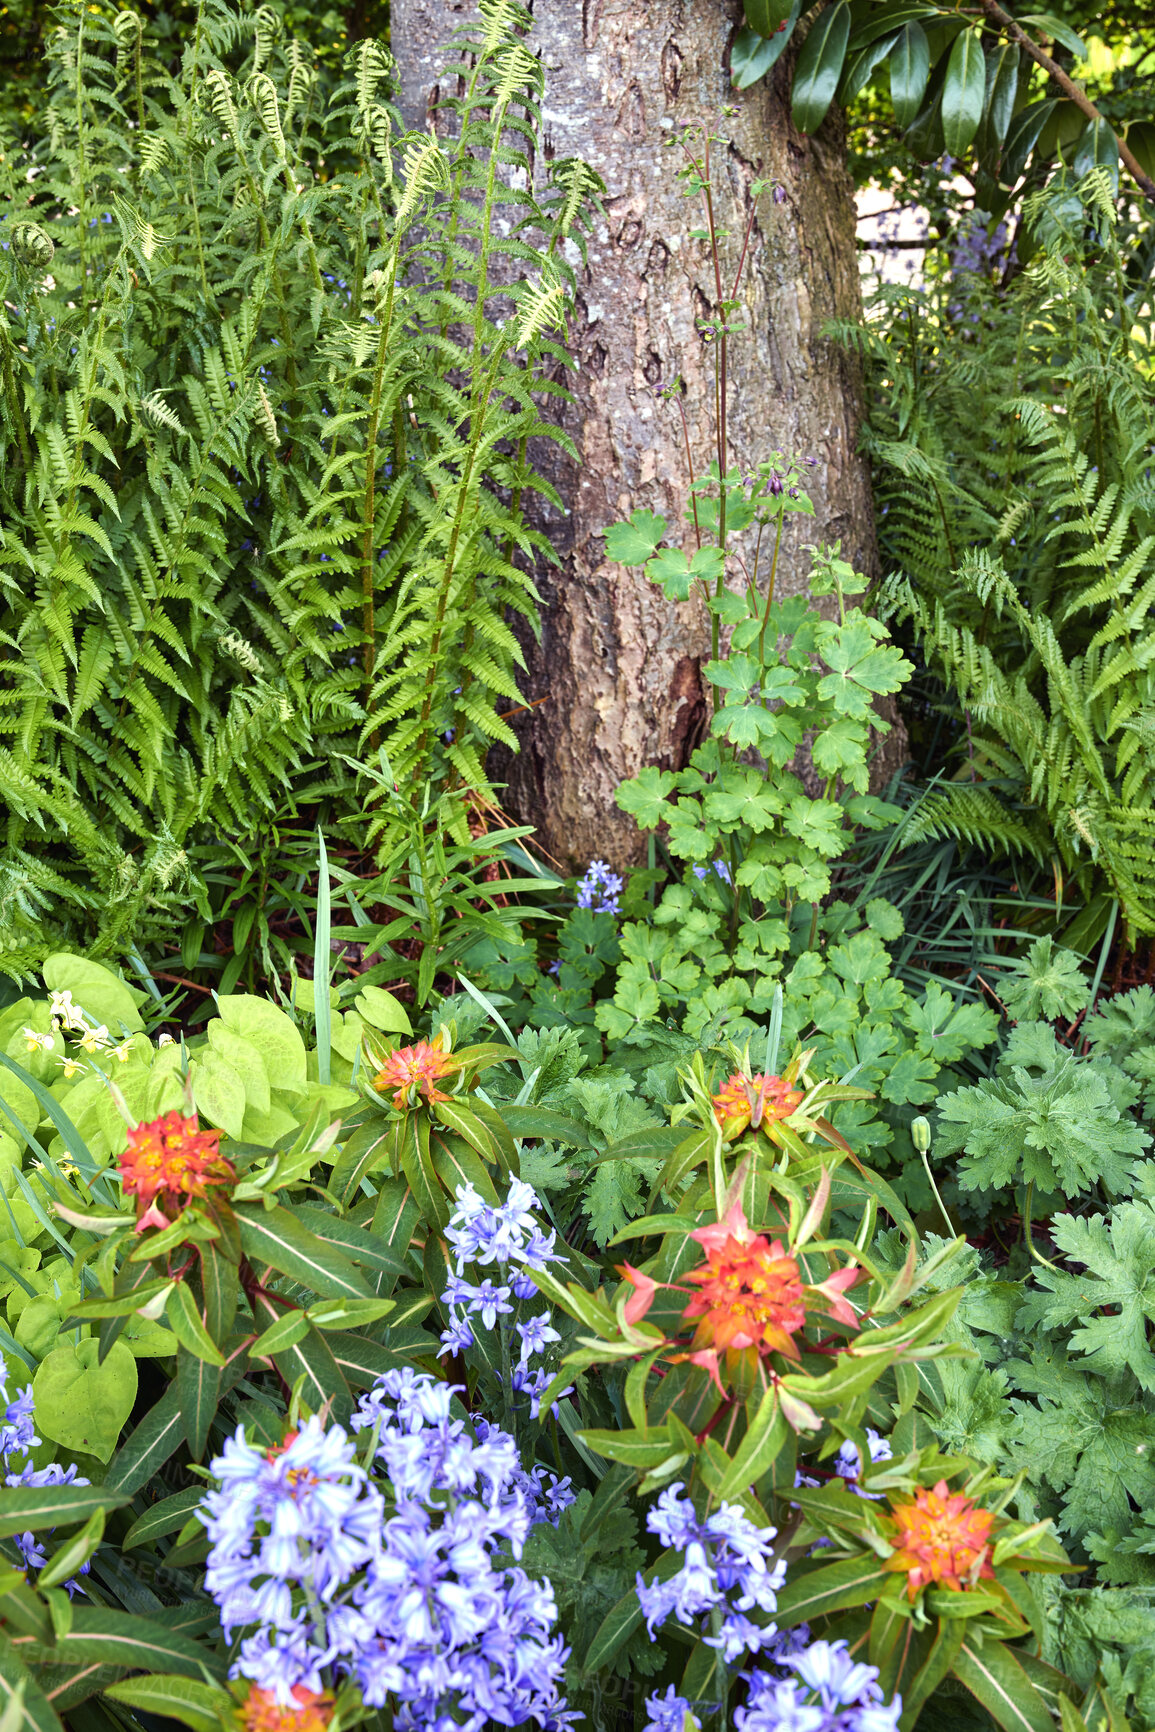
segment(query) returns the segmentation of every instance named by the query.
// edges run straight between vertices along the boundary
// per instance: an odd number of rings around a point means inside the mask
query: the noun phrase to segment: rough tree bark
[[[588,159],[607,184],[606,217],[595,230],[569,339],[578,370],[570,382],[576,400],[563,418],[582,455],[579,467],[550,449],[542,462],[569,509],[539,517],[562,562],[538,573],[545,603],[541,645],[529,651],[528,696],[544,699],[520,725],[521,754],[502,767],[509,789],[506,803],[557,859],[577,866],[598,855],[620,866],[638,857],[639,833],[612,798],[619,782],[649,762],[677,768],[696,744],[707,716],[700,666],[708,653],[708,624],[698,605],[671,606],[643,575],[605,561],[605,527],[639,505],[661,512],[679,529],[689,481],[679,417],[658,395],[680,374],[697,467],[710,459],[713,422],[713,360],[695,322],[708,314],[714,290],[706,248],[687,235],[701,224],[700,204],[686,199],[674,175],[682,156],[666,143],[694,121],[725,135],[715,185],[731,280],[756,178],[778,180],[786,199],[761,198],[742,290],[749,329],[731,341],[731,461],[747,469],[779,450],[812,457],[816,520],[792,518],[779,579],[787,593],[803,589],[809,564],[803,543],[841,538],[844,552],[869,567],[874,557],[869,477],[856,448],[860,393],[855,367],[821,332],[826,320],[860,310],[852,194],[840,118],[833,114],[815,137],[800,136],[790,123],[787,69],[740,95],[728,83],[729,48],[742,16],[739,0],[533,0],[533,44],[546,66],[546,150]],[[392,0],[392,33],[407,123],[424,128],[441,66],[440,44],[472,14],[472,0]]]

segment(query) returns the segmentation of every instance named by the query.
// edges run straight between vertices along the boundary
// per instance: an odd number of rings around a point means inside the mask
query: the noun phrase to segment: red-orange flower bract
[[[243,1732],[324,1732],[331,1722],[334,1709],[334,1698],[327,1692],[315,1692],[298,1683],[292,1690],[293,1704],[282,1706],[277,1700],[275,1692],[252,1685],[248,1698],[238,1711],[237,1718]]]
[[[888,1537],[897,1548],[882,1568],[908,1573],[908,1597],[912,1602],[923,1587],[933,1582],[956,1591],[994,1573],[989,1560],[989,1540],[994,1517],[961,1493],[950,1494],[946,1480],[941,1480],[931,1489],[917,1488],[913,1501],[893,1503],[886,1521]]]
[[[124,1192],[136,1195],[138,1202],[138,1230],[146,1213],[152,1217],[148,1224],[168,1224],[157,1206],[158,1199],[176,1212],[186,1200],[203,1196],[208,1188],[235,1178],[233,1166],[219,1153],[220,1130],[198,1130],[196,1116],[186,1118],[174,1110],[160,1118],[136,1126],[128,1131],[128,1148],[120,1158],[119,1166]]]
[[[759,1073],[750,1078],[734,1072],[712,1098],[715,1117],[731,1135],[738,1135],[751,1122],[756,1104],[760,1106],[758,1123],[788,1118],[804,1100],[804,1091],[793,1087],[777,1075],[766,1076]]]
[[[686,1279],[701,1287],[684,1312],[686,1320],[699,1319],[694,1338],[695,1349],[712,1348],[717,1352],[755,1347],[760,1353],[778,1352],[795,1359],[800,1356],[792,1337],[805,1323],[804,1297],[799,1267],[780,1241],[750,1234],[743,1217],[737,1231],[728,1231],[729,1220],[716,1228],[701,1230],[692,1236],[704,1244],[708,1261],[687,1274]]]
[[[436,1079],[456,1072],[460,1067],[459,1062],[442,1050],[438,1044],[419,1041],[414,1046],[394,1050],[388,1055],[372,1086],[381,1093],[394,1089],[393,1104],[398,1110],[411,1106],[414,1092],[430,1103],[450,1099],[449,1095],[437,1088]]]

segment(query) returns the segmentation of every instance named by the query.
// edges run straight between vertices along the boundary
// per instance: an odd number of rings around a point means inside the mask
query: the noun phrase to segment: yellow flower
[[[80,1044],[83,1050],[90,1054],[94,1054],[104,1049],[109,1045],[107,1025],[101,1024],[91,1028],[85,1027],[80,1039]]]
[[[27,1043],[27,1049],[30,1054],[37,1050],[52,1051],[55,1044],[52,1034],[42,1034],[26,1026],[22,1028],[22,1033]]]
[[[128,1061],[131,1051],[131,1036],[127,1036],[119,1044],[112,1047],[112,1055],[120,1064]]]
[[[71,1056],[66,1056],[57,1062],[59,1062],[66,1080],[70,1080],[76,1074],[85,1068],[80,1062]]]

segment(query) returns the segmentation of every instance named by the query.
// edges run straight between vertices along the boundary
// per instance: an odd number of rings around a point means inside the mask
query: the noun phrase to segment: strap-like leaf
[[[87,1520],[99,1510],[119,1508],[130,1500],[124,1488],[110,1488],[107,1483],[99,1486],[59,1485],[40,1488],[0,1488],[0,1538],[8,1538],[15,1534],[46,1528],[60,1527]]]
[[[268,1264],[316,1294],[325,1297],[371,1297],[369,1290],[353,1265],[331,1244],[320,1239],[283,1207],[266,1212],[262,1206],[246,1204],[237,1208],[243,1247],[253,1263]]]
[[[235,1705],[226,1691],[214,1689],[189,1677],[166,1675],[131,1678],[108,1686],[103,1693],[112,1700],[164,1719],[177,1720],[195,1732],[220,1732],[220,1727],[227,1724],[229,1716]]]

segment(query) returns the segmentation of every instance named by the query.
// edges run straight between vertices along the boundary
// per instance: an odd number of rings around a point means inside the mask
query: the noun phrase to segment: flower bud
[[[920,1153],[925,1153],[929,1151],[932,1141],[930,1124],[926,1117],[920,1115],[913,1120],[910,1128],[913,1143],[916,1150]]]

